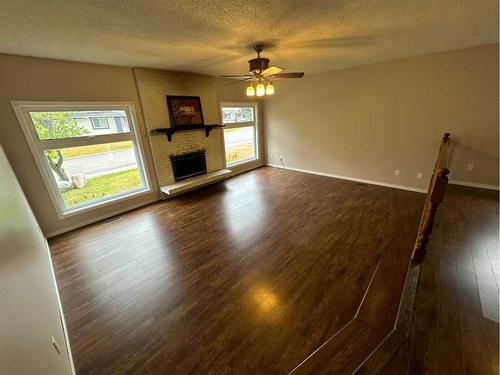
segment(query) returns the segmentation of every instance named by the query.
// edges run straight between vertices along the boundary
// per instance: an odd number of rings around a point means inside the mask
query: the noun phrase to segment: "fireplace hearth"
[[[202,175],[207,173],[205,153],[202,149],[201,151],[192,152],[178,155],[174,155],[170,157],[174,174],[175,181],[179,181],[196,176]]]

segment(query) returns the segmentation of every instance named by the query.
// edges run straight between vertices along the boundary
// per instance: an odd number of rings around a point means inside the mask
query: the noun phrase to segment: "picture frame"
[[[177,96],[167,95],[166,97],[170,121],[170,126],[173,128],[177,128],[197,126],[205,126],[204,122],[200,97],[196,96]]]

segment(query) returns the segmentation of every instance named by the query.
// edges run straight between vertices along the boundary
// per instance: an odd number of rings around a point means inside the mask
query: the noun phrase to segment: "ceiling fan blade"
[[[254,75],[246,74],[240,74],[238,75],[220,75],[217,77],[224,78],[234,78],[247,77],[251,77]]]
[[[253,79],[253,76],[251,76],[249,77],[244,79],[238,80],[236,80],[232,82],[226,84],[226,86],[231,85],[242,82],[247,81]]]
[[[274,74],[269,77],[273,78],[301,78],[305,75],[304,74],[303,72],[291,72],[289,73],[280,73]]]
[[[278,67],[272,66],[266,69],[262,72],[262,75],[267,76],[269,76],[280,73],[285,69]]]

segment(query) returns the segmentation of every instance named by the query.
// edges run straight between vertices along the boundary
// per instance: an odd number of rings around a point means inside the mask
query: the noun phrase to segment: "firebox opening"
[[[198,151],[179,155],[174,155],[170,157],[174,174],[175,181],[179,181],[182,180],[207,173],[206,160],[204,151]]]

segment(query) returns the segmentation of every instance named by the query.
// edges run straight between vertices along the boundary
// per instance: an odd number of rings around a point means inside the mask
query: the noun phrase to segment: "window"
[[[119,133],[126,132],[130,131],[128,129],[126,118],[127,117],[120,116],[116,116],[118,117],[114,117],[115,127],[116,125],[116,131]]]
[[[92,124],[93,129],[109,129],[109,127],[108,118],[103,117],[101,118],[90,118],[90,120]]]
[[[52,199],[61,217],[149,191],[149,184],[141,153],[141,147],[135,132],[133,112],[133,106],[127,103],[79,104],[65,104],[18,102],[13,102],[13,106],[18,117],[33,154],[48,187]],[[118,118],[118,122],[113,121]]]
[[[224,131],[224,138],[226,165],[230,166],[243,163],[257,159],[258,157],[257,131],[256,120],[257,116],[255,103],[237,103],[233,104],[223,104],[221,107],[222,121],[225,126]]]

